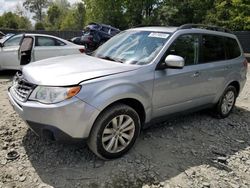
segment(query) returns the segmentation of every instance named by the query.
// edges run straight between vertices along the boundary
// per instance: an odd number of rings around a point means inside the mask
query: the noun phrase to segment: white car
[[[12,69],[17,70],[21,68],[21,66],[28,64],[31,62],[58,56],[63,56],[67,55],[85,53],[85,47],[78,45],[72,43],[66,40],[56,37],[48,35],[38,34],[19,34],[10,37],[5,40],[0,42],[0,70],[7,69]]]

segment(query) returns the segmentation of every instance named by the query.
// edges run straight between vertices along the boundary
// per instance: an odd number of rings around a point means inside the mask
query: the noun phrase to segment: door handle
[[[200,76],[200,72],[196,71],[198,72],[195,72],[192,76],[192,77],[196,77]]]

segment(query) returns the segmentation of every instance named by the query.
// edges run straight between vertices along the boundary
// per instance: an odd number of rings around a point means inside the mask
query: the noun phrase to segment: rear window
[[[216,61],[221,61],[226,59],[226,54],[224,42],[224,37],[212,35],[203,35],[202,37],[200,55],[200,63],[206,63]]]
[[[227,51],[227,59],[233,59],[239,57],[241,55],[241,51],[237,41],[235,39],[231,38],[226,38],[225,40]]]

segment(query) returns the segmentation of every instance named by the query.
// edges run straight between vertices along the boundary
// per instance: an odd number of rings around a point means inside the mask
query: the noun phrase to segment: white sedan
[[[17,70],[21,68],[21,66],[28,64],[28,63],[40,60],[58,56],[63,56],[67,55],[85,53],[85,47],[74,44],[66,40],[56,37],[48,35],[36,34],[19,34],[10,37],[5,40],[0,42],[0,70],[7,69],[12,69]]]

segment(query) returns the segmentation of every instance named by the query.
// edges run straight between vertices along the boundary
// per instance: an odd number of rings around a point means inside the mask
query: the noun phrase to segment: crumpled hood
[[[106,76],[133,70],[140,68],[142,66],[134,65],[129,65],[123,64],[101,59],[86,55],[78,54],[80,55],[74,55],[58,57],[35,62],[25,66],[22,69],[23,74],[25,79],[30,82],[37,85],[56,86],[65,86],[74,85],[78,84],[83,81],[92,79],[94,78]]]

